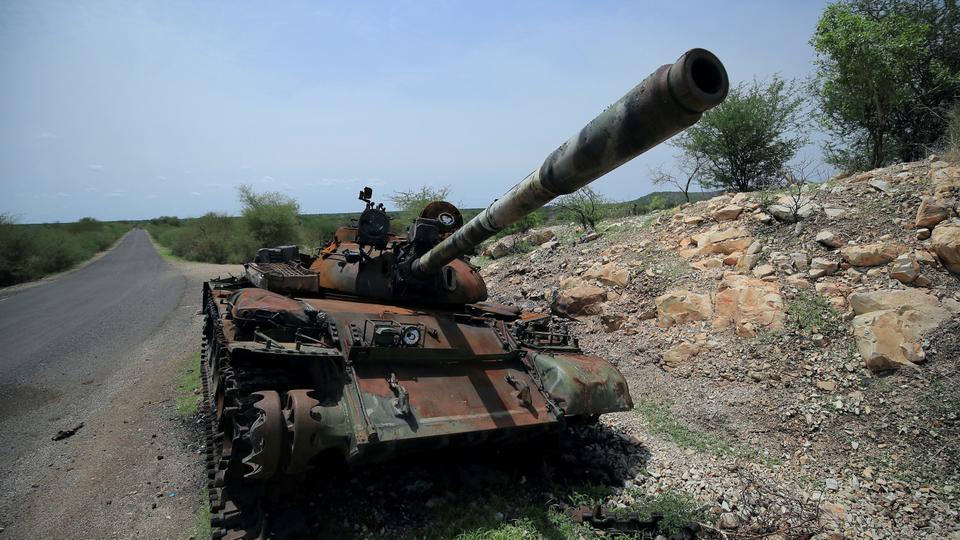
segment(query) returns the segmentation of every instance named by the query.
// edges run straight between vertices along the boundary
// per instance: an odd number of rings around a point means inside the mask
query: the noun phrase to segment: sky
[[[808,41],[825,3],[817,1],[670,2],[557,1],[485,2],[115,2],[4,0],[0,7],[0,210],[24,222],[72,221],[88,215],[102,220],[143,219],[162,215],[197,216],[210,211],[238,213],[236,186],[246,183],[261,191],[279,191],[297,199],[304,214],[360,210],[357,194],[364,185],[373,186],[375,200],[385,200],[391,192],[427,185],[451,187],[451,201],[467,207],[483,207],[533,170],[555,148],[659,66],[674,61],[688,48],[707,47],[724,62],[732,84],[778,74],[791,79],[810,76],[814,53]],[[651,168],[672,162],[677,150],[663,144],[595,182],[592,187],[612,199],[629,200],[658,189],[649,180]]]

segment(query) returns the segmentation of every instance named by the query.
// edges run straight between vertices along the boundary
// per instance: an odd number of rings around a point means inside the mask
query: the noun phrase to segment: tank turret
[[[247,277],[258,286],[284,294],[340,294],[379,300],[423,304],[456,305],[484,301],[488,293],[479,272],[462,258],[481,243],[561,195],[574,192],[698,121],[703,112],[721,103],[728,92],[728,77],[722,64],[710,51],[693,48],[673,63],[660,67],[548,156],[538,168],[466,224],[455,206],[442,201],[433,202],[411,225],[405,236],[390,233],[390,219],[382,205],[373,204],[369,187],[359,194],[366,207],[355,226],[338,229],[334,239],[314,257],[288,256],[277,262],[278,251],[271,259],[260,258],[247,267]]]

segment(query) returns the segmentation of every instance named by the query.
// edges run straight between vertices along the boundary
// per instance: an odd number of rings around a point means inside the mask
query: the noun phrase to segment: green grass
[[[687,425],[677,420],[668,405],[647,400],[643,400],[636,405],[635,410],[643,417],[647,424],[647,429],[651,434],[665,437],[681,448],[693,450],[702,453],[710,453],[720,456],[733,456],[738,453],[734,447],[722,439]]]
[[[677,419],[670,406],[649,400],[643,400],[636,405],[635,409],[644,419],[647,425],[647,431],[653,435],[664,437],[681,448],[695,451],[704,454],[712,454],[718,457],[735,458],[763,464],[769,467],[778,467],[783,463],[780,458],[762,453],[757,449],[740,447],[716,436],[691,426]]]
[[[625,539],[643,538],[638,534],[605,534],[587,525],[576,522],[562,511],[558,504],[545,505],[535,497],[516,490],[511,494],[508,490],[465,505],[449,504],[438,510],[430,520],[429,529],[410,536],[426,540],[442,540],[453,538],[460,540],[502,540],[525,539],[570,540],[603,536]],[[637,513],[640,519],[649,519],[654,512],[663,515],[658,533],[668,535],[678,532],[683,526],[702,520],[703,516],[698,503],[687,495],[671,492],[649,497],[637,490],[632,490],[631,494],[637,502],[615,513]],[[593,485],[569,493],[563,502],[572,507],[606,504],[613,492],[609,486]]]
[[[802,291],[786,304],[786,312],[789,320],[805,333],[819,333],[828,334],[840,327],[840,318],[835,308],[822,296],[814,292]]]
[[[178,256],[173,253],[172,248],[159,243],[148,231],[148,235],[149,235],[157,252],[166,260],[175,262],[184,260],[183,258]]]
[[[201,491],[201,505],[198,513],[197,522],[194,528],[194,536],[195,540],[208,540],[212,537],[211,522],[211,513],[210,513],[208,489],[205,485]]]
[[[196,414],[199,406],[200,400],[199,390],[201,386],[200,353],[196,353],[190,359],[177,381],[175,397],[177,414],[182,417],[187,417]]]

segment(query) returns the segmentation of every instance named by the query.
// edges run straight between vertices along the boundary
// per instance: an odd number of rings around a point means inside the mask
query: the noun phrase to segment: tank
[[[359,194],[364,207],[355,225],[340,227],[327,245],[313,254],[302,254],[295,245],[261,249],[239,278],[207,281],[203,288],[204,325],[201,364],[203,374],[211,513],[214,538],[256,538],[263,533],[264,519],[255,500],[274,484],[310,471],[388,460],[402,453],[480,445],[504,445],[561,432],[570,422],[594,421],[602,414],[633,409],[633,402],[623,375],[605,359],[584,354],[561,320],[487,301],[486,284],[469,257],[483,241],[559,196],[573,192],[695,123],[706,110],[723,102],[729,86],[722,62],[705,49],[692,49],[650,75],[545,158],[544,163],[467,223],[454,205],[440,200],[429,204],[402,235],[391,233],[391,220],[382,204],[374,204],[369,187]]]

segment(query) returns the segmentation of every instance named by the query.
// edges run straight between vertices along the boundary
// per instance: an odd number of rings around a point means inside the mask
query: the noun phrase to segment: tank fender
[[[632,410],[633,404],[626,380],[618,369],[603,359],[585,355],[575,355],[534,353],[533,358],[534,366],[540,376],[544,389],[567,416],[592,416],[606,413]]]
[[[311,325],[316,311],[313,307],[300,301],[261,288],[245,288],[239,290],[232,295],[229,302],[231,316],[239,321],[256,320],[270,320],[276,324],[286,326],[306,326]]]

